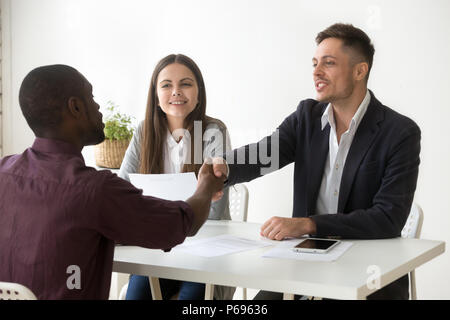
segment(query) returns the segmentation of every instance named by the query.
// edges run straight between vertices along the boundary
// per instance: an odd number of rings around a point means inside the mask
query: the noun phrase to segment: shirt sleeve
[[[141,136],[143,127],[143,121],[141,121],[138,126],[132,138],[124,156],[118,175],[125,180],[130,181],[129,177],[129,173],[138,173],[139,170],[140,160]]]
[[[250,144],[231,151],[223,155],[228,165],[228,181],[226,185],[229,186],[239,183],[247,182],[280,169],[291,163],[295,160],[297,142],[297,130],[299,126],[298,114],[301,107],[299,106],[297,110],[285,119],[272,135],[265,137],[257,143]]]
[[[192,226],[194,213],[188,204],[182,201],[171,201],[142,195],[142,190],[136,188],[130,183],[118,177],[114,174],[106,172],[101,191],[101,198],[95,223],[98,231],[106,237],[119,243],[129,245],[135,245],[157,249],[169,249],[183,242]]]

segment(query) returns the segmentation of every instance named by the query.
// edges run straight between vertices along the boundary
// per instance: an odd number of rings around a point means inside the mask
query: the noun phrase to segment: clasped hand
[[[226,167],[222,158],[207,158],[200,169],[198,175],[198,186],[204,184],[208,190],[212,191],[212,201],[217,201],[221,199],[223,195],[223,190],[224,182],[227,176],[226,174]],[[222,167],[218,167],[216,166],[221,165],[225,166],[225,173],[222,175]]]

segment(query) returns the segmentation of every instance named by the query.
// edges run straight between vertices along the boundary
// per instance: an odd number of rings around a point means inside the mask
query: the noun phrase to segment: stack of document
[[[271,245],[273,244],[266,241],[251,240],[246,238],[229,235],[222,235],[189,241],[175,247],[174,250],[177,250],[194,255],[205,257],[214,257],[244,251],[251,250]]]
[[[197,180],[194,172],[187,172],[189,173],[165,174],[129,174],[130,181],[135,187],[143,190],[143,195],[156,197],[168,200],[180,200],[185,201],[195,193],[197,185]]]

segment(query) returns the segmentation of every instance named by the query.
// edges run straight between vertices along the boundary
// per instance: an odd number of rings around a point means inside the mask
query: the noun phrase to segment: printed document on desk
[[[194,172],[187,172],[189,173],[167,174],[129,174],[130,180],[135,187],[143,190],[143,195],[155,197],[170,200],[180,200],[185,201],[194,194],[197,186],[197,180]]]
[[[263,255],[263,257],[272,258],[279,258],[296,260],[309,261],[315,261],[330,262],[335,261],[351,247],[353,243],[345,241],[343,241],[336,246],[327,253],[305,253],[295,252],[291,249],[299,243],[301,239],[290,239],[283,241],[272,249],[267,251]]]
[[[225,234],[226,235],[221,235],[212,237],[189,241],[184,242],[184,243],[173,248],[172,250],[181,251],[190,254],[205,257],[213,257],[249,250],[255,249],[267,246],[274,245],[271,242],[258,240],[254,240]]]

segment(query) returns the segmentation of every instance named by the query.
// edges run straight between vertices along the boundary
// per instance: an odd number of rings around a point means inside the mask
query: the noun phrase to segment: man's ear
[[[77,119],[79,119],[83,114],[84,105],[81,99],[80,99],[76,97],[70,97],[68,100],[68,110],[71,115]]]
[[[368,71],[368,63],[366,62],[361,62],[356,64],[354,70],[354,74],[355,80],[360,81],[366,78]]]

